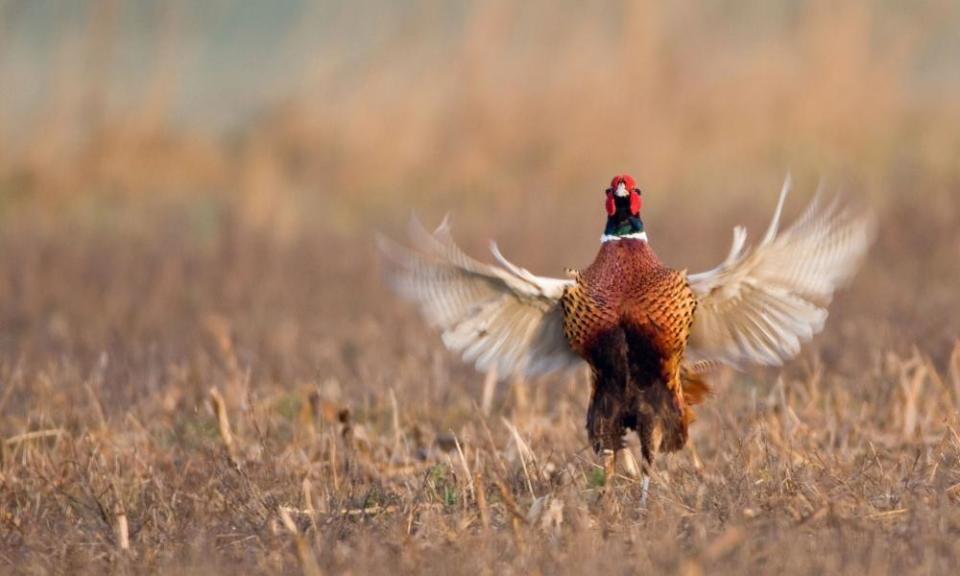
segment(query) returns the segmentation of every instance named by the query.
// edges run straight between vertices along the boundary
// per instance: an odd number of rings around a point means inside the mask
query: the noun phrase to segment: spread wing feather
[[[490,248],[499,265],[485,264],[466,255],[453,241],[447,219],[431,234],[424,229],[416,219],[412,219],[409,229],[412,250],[381,237],[379,243],[392,285],[401,295],[417,303],[426,319],[441,330],[444,344],[484,372],[494,368],[501,377],[513,374],[533,375],[570,368],[582,362],[571,349],[564,335],[562,310],[559,303],[564,291],[574,281],[539,277],[507,261],[494,243]]]
[[[692,362],[723,363],[738,367],[749,364],[778,365],[797,354],[801,345],[822,329],[833,293],[852,276],[874,237],[874,223],[870,215],[857,215],[843,208],[835,200],[824,205],[819,193],[796,222],[780,235],[779,231],[781,212],[791,184],[789,175],[783,186],[774,216],[760,244],[753,251],[746,247],[746,230],[736,227],[730,253],[724,262],[710,271],[689,276],[688,280],[699,301],[688,344],[688,357]]]

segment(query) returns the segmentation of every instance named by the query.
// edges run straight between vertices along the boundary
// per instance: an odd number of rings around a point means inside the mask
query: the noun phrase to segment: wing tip
[[[763,245],[768,244],[774,240],[778,233],[783,210],[787,198],[793,186],[793,179],[791,171],[788,170],[781,188],[774,214],[761,243]]]

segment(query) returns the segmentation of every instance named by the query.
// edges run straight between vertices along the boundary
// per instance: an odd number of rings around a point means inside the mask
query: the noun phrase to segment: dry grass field
[[[8,0],[0,5],[0,573],[414,573],[951,574],[960,566],[960,82],[957,70],[959,11],[955,3],[712,2],[702,10],[648,3],[609,6],[587,13],[576,3],[380,4],[304,6],[281,36],[301,58],[224,62],[247,79],[212,90],[223,107],[292,77],[282,90],[223,126],[205,124],[213,111],[192,109],[185,86],[197,85],[200,39],[236,25],[237,4],[91,2],[47,26],[47,53],[33,44],[33,3]],[[583,429],[589,388],[584,374],[500,383],[485,407],[484,377],[443,349],[437,334],[385,287],[373,242],[377,231],[399,238],[411,210],[430,225],[450,210],[458,239],[475,255],[495,236],[509,258],[545,276],[590,264],[603,223],[602,190],[611,175],[629,170],[645,190],[645,218],[653,245],[666,263],[698,272],[723,258],[735,223],[761,233],[788,168],[798,184],[786,211],[796,216],[823,177],[828,189],[876,212],[880,234],[859,276],[835,301],[825,331],[781,370],[719,371],[686,450],[660,459],[645,509],[636,483],[619,477],[607,488]],[[126,51],[141,25],[147,49]]]

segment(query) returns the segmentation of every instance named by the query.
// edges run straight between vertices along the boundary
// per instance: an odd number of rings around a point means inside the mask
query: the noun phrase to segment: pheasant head
[[[602,238],[603,242],[625,238],[631,238],[643,240],[647,240],[640,214],[642,206],[641,190],[637,187],[634,178],[626,174],[614,176],[607,191],[605,205],[608,216],[607,223]]]

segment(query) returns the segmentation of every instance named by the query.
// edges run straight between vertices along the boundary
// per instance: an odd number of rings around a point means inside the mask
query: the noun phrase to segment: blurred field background
[[[960,562],[960,306],[960,6],[953,2],[707,2],[698,7],[642,2],[587,7],[575,2],[161,2],[0,0],[0,573],[227,572],[575,573],[592,570],[704,573],[951,573]],[[639,487],[622,478],[604,496],[583,426],[589,389],[584,375],[500,384],[489,406],[481,406],[484,378],[443,350],[438,337],[382,284],[373,239],[378,230],[398,238],[412,210],[429,225],[450,211],[461,244],[478,255],[495,236],[509,258],[545,276],[590,264],[603,223],[602,190],[613,173],[631,172],[645,192],[645,221],[657,252],[669,265],[699,271],[723,258],[735,223],[762,232],[787,169],[797,182],[787,212],[796,215],[820,182],[879,216],[879,239],[855,283],[838,297],[824,333],[783,370],[718,374],[687,451],[661,460],[646,510],[638,507]]]

